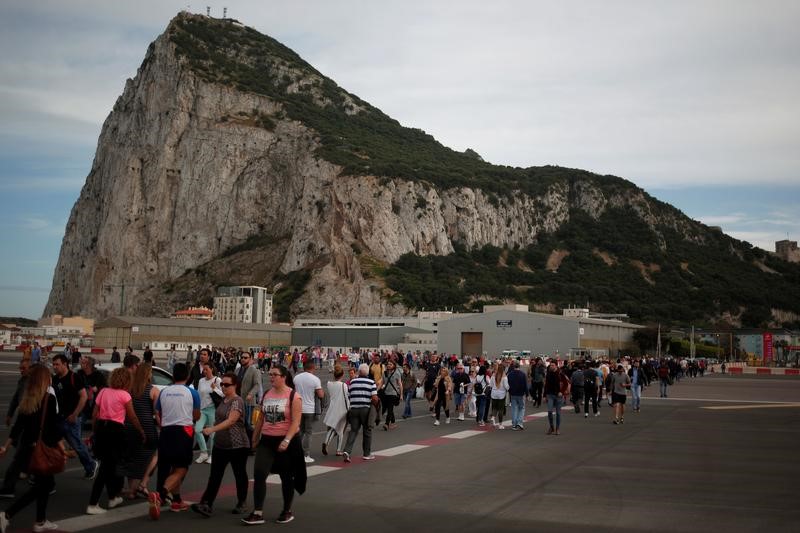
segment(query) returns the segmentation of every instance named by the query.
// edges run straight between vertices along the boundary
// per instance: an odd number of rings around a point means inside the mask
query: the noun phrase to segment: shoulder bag
[[[47,410],[47,406],[50,394],[47,392],[43,403],[39,435],[32,452],[28,469],[28,473],[33,475],[40,476],[53,475],[64,471],[66,464],[66,456],[60,447],[52,447],[47,445],[42,439],[43,431]]]

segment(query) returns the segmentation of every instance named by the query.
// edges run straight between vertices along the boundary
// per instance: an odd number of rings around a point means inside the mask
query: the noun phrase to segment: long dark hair
[[[283,378],[285,383],[287,387],[294,389],[293,379],[292,375],[284,365],[275,365],[270,368],[277,369],[280,373]]]

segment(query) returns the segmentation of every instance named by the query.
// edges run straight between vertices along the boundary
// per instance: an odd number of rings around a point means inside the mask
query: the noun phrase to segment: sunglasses
[[[225,388],[230,387],[235,385],[231,383],[230,383],[221,383],[221,386]]]

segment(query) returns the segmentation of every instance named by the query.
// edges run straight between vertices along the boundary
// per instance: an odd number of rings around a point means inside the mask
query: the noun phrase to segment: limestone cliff
[[[181,13],[150,47],[136,77],[129,81],[104,124],[91,170],[69,218],[46,312],[101,317],[119,313],[121,285],[125,285],[125,315],[165,315],[180,306],[208,302],[218,284],[246,283],[278,288],[289,284],[292,273],[308,274],[291,306],[292,312],[322,316],[404,314],[409,311],[373,272],[398,260],[403,254],[442,255],[452,253],[456,242],[470,249],[488,244],[502,248],[525,247],[561,228],[578,210],[596,219],[610,208],[629,207],[652,231],[659,247],[666,249],[665,227],[689,242],[702,243],[714,233],[625,181],[579,171],[493,167],[470,155],[454,154],[418,130],[374,131],[381,144],[367,134],[373,124],[395,127],[393,122],[363,101],[341,89],[280,45],[237,23]],[[395,140],[411,143],[394,158],[386,146]],[[424,160],[420,147],[429,140],[435,157]],[[459,170],[455,176],[435,165],[441,161]]]

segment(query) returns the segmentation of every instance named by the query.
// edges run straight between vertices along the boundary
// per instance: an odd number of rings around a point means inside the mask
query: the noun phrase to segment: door
[[[461,355],[480,356],[482,353],[482,332],[462,332],[461,337]]]

